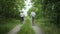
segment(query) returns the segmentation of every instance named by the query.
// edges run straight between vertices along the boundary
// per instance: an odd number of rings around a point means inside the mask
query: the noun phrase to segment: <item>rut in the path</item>
[[[17,34],[17,33],[20,29],[22,25],[20,24],[18,25],[17,25],[9,32],[6,34]]]
[[[34,30],[36,34],[43,34],[42,30],[37,26],[32,26],[32,27]]]

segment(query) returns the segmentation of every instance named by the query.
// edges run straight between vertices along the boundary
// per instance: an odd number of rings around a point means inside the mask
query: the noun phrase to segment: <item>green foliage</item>
[[[24,7],[24,0],[0,0],[0,17],[12,18],[10,17],[14,18],[19,17],[19,10]]]
[[[27,17],[25,24],[23,25],[18,33],[19,34],[35,34],[35,32],[34,31],[28,18]]]
[[[0,34],[6,34],[14,27],[21,22],[19,21],[21,20],[12,19],[8,19],[1,22],[3,23],[0,23]]]
[[[59,28],[60,26],[60,20],[59,22],[60,18],[60,0],[32,0],[33,6],[34,8],[35,6],[35,11],[37,15],[36,14],[36,19],[40,19],[43,18],[44,20],[49,20],[49,23],[53,23],[57,25]],[[45,21],[45,22],[46,22],[47,21]],[[48,21],[47,22],[48,24]]]
[[[60,28],[57,28],[55,24],[54,26],[53,22],[52,24],[50,23],[41,22],[45,19],[41,19],[43,20],[35,20],[36,24],[41,28],[43,33],[46,34],[60,34]]]

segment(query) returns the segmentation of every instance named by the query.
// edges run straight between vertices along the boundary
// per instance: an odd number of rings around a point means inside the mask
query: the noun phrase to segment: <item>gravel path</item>
[[[12,30],[7,33],[8,34],[17,34],[17,33],[20,29],[22,25],[20,24],[19,24],[15,26]]]
[[[36,34],[43,34],[42,30],[37,26],[32,26],[32,27],[34,30]]]

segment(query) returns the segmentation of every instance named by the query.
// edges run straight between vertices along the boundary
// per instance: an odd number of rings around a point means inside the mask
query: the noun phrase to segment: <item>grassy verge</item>
[[[43,22],[39,20],[36,20],[36,24],[43,30],[45,34],[60,34],[60,29],[58,28],[53,24]]]
[[[19,24],[20,21],[15,19],[9,19],[2,21],[0,24],[0,34],[6,34],[8,32],[14,27],[18,24]]]
[[[25,24],[23,25],[18,33],[19,34],[35,34],[30,22],[28,18],[25,22]]]

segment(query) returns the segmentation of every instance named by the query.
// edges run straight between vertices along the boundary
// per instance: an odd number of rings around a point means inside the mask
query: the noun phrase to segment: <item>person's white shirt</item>
[[[31,12],[31,17],[35,17],[36,13],[35,15],[35,12]]]
[[[20,17],[24,17],[24,13],[20,13]]]

